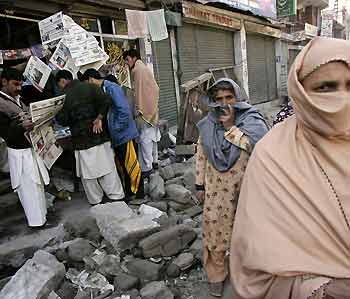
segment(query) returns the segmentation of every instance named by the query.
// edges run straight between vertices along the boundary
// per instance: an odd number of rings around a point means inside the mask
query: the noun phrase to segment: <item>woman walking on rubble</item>
[[[210,111],[207,117],[200,121],[198,125],[200,136],[197,152],[196,171],[196,180],[197,196],[199,200],[204,201],[203,226],[204,252],[204,264],[208,277],[210,294],[221,298],[223,291],[223,285],[228,273],[226,260],[226,254],[229,248],[233,223],[241,182],[251,151],[255,144],[268,130],[266,123],[258,111],[246,102],[242,95],[241,88],[231,79],[219,79],[209,90],[210,101],[209,105]]]
[[[296,59],[289,75],[289,95],[293,102],[295,114],[273,129],[257,146],[249,162],[243,183],[232,236],[231,251],[231,276],[237,299],[332,299],[343,299],[350,298],[350,119],[350,41],[315,37],[302,51]]]

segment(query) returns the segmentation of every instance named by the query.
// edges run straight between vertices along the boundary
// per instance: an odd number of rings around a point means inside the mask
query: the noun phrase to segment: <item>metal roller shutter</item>
[[[180,69],[182,73],[181,82],[183,83],[192,79],[208,71],[208,69],[230,66],[234,66],[234,45],[233,34],[232,32],[204,26],[189,24],[185,24],[184,26],[178,28],[178,46],[180,65]]]
[[[155,77],[158,83],[160,90],[160,97],[159,101],[160,117],[162,119],[168,120],[170,126],[176,125],[177,121],[177,107],[175,87],[172,62],[172,57],[170,43],[170,38],[162,41],[156,42],[153,43],[153,48],[155,55],[154,67],[155,73]]]
[[[275,46],[274,39],[259,35],[247,35],[247,52],[248,66],[249,88],[249,95],[251,104],[256,104],[270,101],[277,98],[276,66],[275,53]]]

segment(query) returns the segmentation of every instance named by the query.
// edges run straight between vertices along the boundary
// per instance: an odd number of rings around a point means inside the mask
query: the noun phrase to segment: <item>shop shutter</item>
[[[154,65],[155,77],[158,83],[160,90],[160,97],[159,101],[160,117],[162,119],[168,120],[170,126],[176,125],[177,121],[177,107],[175,87],[174,76],[173,72],[172,59],[171,49],[170,44],[170,39],[168,39],[153,43],[153,49],[155,54]]]
[[[264,37],[265,43],[266,67],[267,73],[266,79],[267,78],[268,79],[267,83],[268,89],[267,100],[269,101],[277,99],[278,95],[277,94],[277,88],[276,67],[276,57],[275,44],[275,40],[272,38],[268,37]]]
[[[270,101],[277,98],[276,66],[275,57],[275,52],[274,39],[260,35],[247,35],[247,53],[248,67],[249,89],[249,96],[251,104],[256,104]]]
[[[182,74],[181,81],[183,83],[196,77],[208,71],[209,69],[214,68],[225,67],[234,65],[234,51],[233,32],[199,25],[185,24],[184,26],[178,28],[178,46],[180,65],[180,69]]]

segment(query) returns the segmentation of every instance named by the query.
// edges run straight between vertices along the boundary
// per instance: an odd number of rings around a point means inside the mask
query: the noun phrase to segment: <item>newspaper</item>
[[[64,15],[64,21],[65,33],[63,39],[64,44],[69,48],[71,56],[73,59],[76,66],[81,66],[105,60],[107,54],[103,51],[95,37],[73,21],[69,16]]]
[[[29,133],[29,137],[32,144],[34,150],[43,160],[46,167],[50,169],[59,157],[63,152],[63,149],[57,144],[55,134],[51,123],[47,122],[47,123],[35,128]]]
[[[50,75],[51,71],[50,67],[49,67],[37,57],[33,56],[32,55],[28,62],[23,75],[40,91],[42,92],[47,82]]]
[[[65,98],[65,94],[57,97],[37,102],[35,102],[30,104],[30,111],[32,119],[32,123],[33,122],[35,127],[37,127],[51,119],[62,109],[64,102]]]
[[[75,77],[79,70],[79,67],[76,66],[71,56],[69,48],[64,44],[62,40],[61,40],[58,45],[55,51],[50,59],[51,64],[57,69],[62,69],[70,71]]]
[[[63,16],[63,12],[59,12],[39,22],[39,29],[43,45],[51,43],[58,40],[62,38],[64,33]]]
[[[46,100],[33,103],[30,104],[30,110],[32,121],[34,124],[34,129],[28,133],[28,137],[32,145],[34,150],[43,160],[46,167],[50,169],[55,162],[59,157],[62,154],[63,150],[57,143],[56,135],[54,131],[52,123],[50,121],[62,108],[64,103],[65,95],[53,98]]]

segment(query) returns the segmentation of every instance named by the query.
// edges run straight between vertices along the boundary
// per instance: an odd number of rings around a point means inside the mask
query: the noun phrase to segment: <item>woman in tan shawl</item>
[[[278,125],[258,143],[248,165],[242,187],[232,236],[230,266],[233,285],[239,299],[265,299],[350,298],[350,111],[350,42],[336,39],[316,38],[307,45],[296,59],[289,76],[289,95],[292,99],[295,115]]]

